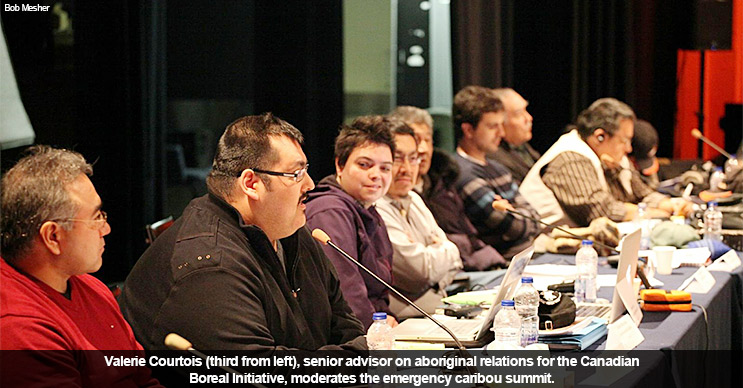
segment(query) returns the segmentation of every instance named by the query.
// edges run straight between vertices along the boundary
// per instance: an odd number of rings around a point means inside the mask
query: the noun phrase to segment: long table
[[[731,273],[721,272],[711,272],[717,282],[707,294],[692,294],[693,308],[691,312],[645,312],[639,327],[645,339],[635,350],[660,351],[665,355],[663,371],[655,371],[639,378],[634,376],[638,382],[658,381],[663,386],[690,387],[716,387],[739,386],[743,380],[743,315],[743,267],[739,267]],[[655,275],[665,284],[663,288],[669,290],[678,288],[698,268],[683,267],[675,269],[670,275]],[[530,264],[574,264],[574,256],[550,254],[545,254],[533,260]],[[614,287],[604,287],[599,290],[599,296],[611,300]],[[599,274],[616,273],[616,270],[608,266],[600,266]],[[600,350],[605,348],[605,340],[594,345],[591,349]],[[630,380],[623,386],[636,386]]]

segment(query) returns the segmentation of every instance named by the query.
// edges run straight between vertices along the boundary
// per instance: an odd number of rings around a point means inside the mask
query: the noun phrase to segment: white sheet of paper
[[[706,294],[715,284],[717,282],[706,267],[700,267],[692,276],[683,283],[680,289],[692,293]]]
[[[615,285],[616,279],[616,275],[614,274],[599,274],[597,277],[597,284],[599,288],[602,287],[614,287]]]
[[[622,302],[629,313],[632,319],[636,326],[640,324],[643,314],[637,303],[637,296],[634,292],[634,288],[630,285],[623,281],[621,281],[616,284],[616,290],[621,298]]]
[[[652,277],[648,279],[649,282],[653,288],[663,288],[664,284],[665,283],[653,277]]]
[[[527,265],[522,276],[532,276],[534,281],[533,286],[538,290],[546,290],[549,285],[561,283],[565,281],[571,281],[575,279],[577,274],[577,269],[575,265],[542,264],[542,265]]]
[[[710,271],[728,272],[729,273],[741,265],[741,260],[737,253],[733,250],[730,250],[719,258],[706,268]]]
[[[577,267],[574,265],[548,264],[539,264],[535,265],[527,265],[524,270],[524,275],[560,276],[574,279],[577,275]]]
[[[673,268],[678,268],[683,264],[695,266],[700,266],[704,264],[711,255],[709,248],[705,247],[698,248],[694,248],[678,249],[674,252],[672,262]]]
[[[632,350],[644,341],[644,337],[630,316],[625,315],[616,321],[608,326],[608,334],[606,350]]]

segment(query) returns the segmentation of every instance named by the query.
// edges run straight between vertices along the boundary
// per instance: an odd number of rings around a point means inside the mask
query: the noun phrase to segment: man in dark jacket
[[[295,127],[269,114],[240,118],[228,126],[219,143],[212,169],[207,179],[209,194],[193,200],[173,226],[163,233],[143,255],[127,278],[121,300],[122,309],[137,337],[148,350],[164,349],[164,337],[171,332],[180,334],[201,350],[253,350],[266,354],[289,348],[305,350],[364,350],[363,327],[344,300],[335,270],[305,226],[305,194],[315,186],[307,173],[307,161],[301,147],[302,135]]]

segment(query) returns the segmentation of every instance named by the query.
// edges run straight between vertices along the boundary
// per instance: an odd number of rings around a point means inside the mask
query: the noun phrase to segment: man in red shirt
[[[0,350],[22,350],[26,352],[2,352],[2,365],[0,372],[0,386],[159,386],[146,367],[108,367],[102,355],[112,355],[127,351],[128,356],[144,356],[142,348],[136,341],[131,329],[119,311],[117,303],[106,286],[90,275],[101,267],[106,235],[111,231],[105,212],[101,210],[101,200],[88,176],[92,174],[92,168],[79,153],[38,145],[3,176],[1,204],[2,257],[0,267]]]

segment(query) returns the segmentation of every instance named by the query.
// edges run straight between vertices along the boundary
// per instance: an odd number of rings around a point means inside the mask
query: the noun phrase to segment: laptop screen
[[[492,326],[495,316],[500,309],[501,300],[508,300],[513,298],[514,293],[520,282],[522,275],[534,252],[533,245],[517,254],[512,258],[506,273],[503,278],[499,290],[494,299],[487,319],[483,321],[478,337],[484,336]]]

